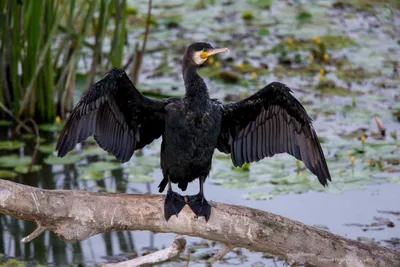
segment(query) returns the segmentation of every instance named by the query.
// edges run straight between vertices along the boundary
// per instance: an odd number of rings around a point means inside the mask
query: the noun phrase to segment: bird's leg
[[[183,208],[186,204],[185,199],[179,194],[173,191],[170,179],[168,178],[168,188],[165,200],[164,207],[164,212],[165,218],[168,222],[168,219],[173,215],[179,216],[178,215],[179,213]]]
[[[204,216],[206,221],[208,221],[210,217],[211,213],[211,207],[208,203],[206,199],[204,197],[204,192],[203,185],[206,178],[207,177],[201,177],[199,178],[200,186],[200,190],[198,194],[193,196],[188,196],[188,204],[194,213],[198,216]]]

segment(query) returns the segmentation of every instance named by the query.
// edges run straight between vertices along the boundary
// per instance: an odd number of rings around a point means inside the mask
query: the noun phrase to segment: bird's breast
[[[166,151],[171,151],[175,154],[184,155],[189,158],[204,157],[211,157],[216,145],[220,130],[221,114],[216,110],[210,108],[198,111],[181,108],[177,108],[168,111],[165,122],[165,132],[163,136],[163,142]]]

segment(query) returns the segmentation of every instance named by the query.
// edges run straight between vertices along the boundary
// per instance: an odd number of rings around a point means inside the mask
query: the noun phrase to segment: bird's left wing
[[[114,68],[102,79],[91,87],[82,97],[70,115],[60,135],[56,149],[60,157],[64,156],[67,152],[73,149],[77,143],[81,142],[89,136],[93,135],[99,146],[123,162],[129,161],[135,150],[143,147],[161,136],[164,130],[164,122],[165,106],[170,102],[177,99],[167,99],[163,101],[158,101],[150,99],[142,95],[134,86],[124,71],[119,69]]]
[[[329,172],[323,152],[310,118],[304,108],[296,98],[291,94],[291,90],[285,85],[281,83],[275,82],[266,86],[258,92],[243,100],[233,103],[222,105],[222,111],[223,115],[222,119],[220,136],[218,140],[217,147],[221,152],[230,153],[234,166],[241,166],[245,163],[258,161],[266,157],[270,157],[279,153],[289,153],[299,160],[302,160],[310,171],[317,176],[322,185],[327,185],[327,180],[331,180]]]

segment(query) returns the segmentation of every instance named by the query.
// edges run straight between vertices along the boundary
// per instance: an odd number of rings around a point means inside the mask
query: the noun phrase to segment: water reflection
[[[135,245],[134,232],[114,232],[101,234],[84,241],[72,243],[66,243],[53,233],[47,231],[32,241],[26,244],[21,244],[20,240],[34,231],[36,226],[34,222],[18,220],[4,215],[0,215],[0,253],[7,257],[11,256],[19,260],[26,261],[28,265],[41,264],[49,266],[66,266],[70,264],[84,266],[91,266],[103,262],[115,262],[127,259],[139,255]],[[128,183],[121,168],[112,170],[109,177],[102,180],[92,181],[79,179],[79,173],[75,164],[61,165],[48,165],[43,162],[48,155],[44,153],[38,152],[35,164],[43,165],[40,171],[27,174],[20,174],[11,180],[26,185],[48,189],[62,189],[71,190],[88,189],[92,191],[108,191],[126,193],[134,193],[142,190],[128,187]],[[20,151],[22,155],[32,155],[35,143],[31,140],[20,140],[25,142],[26,146]],[[154,233],[148,232],[149,237],[148,241],[143,240],[139,242],[148,250],[154,250]],[[45,144],[54,143],[54,134],[44,132],[40,135],[47,140]],[[0,131],[0,140],[7,140],[9,136],[9,129],[2,127]],[[82,160],[87,164],[103,160],[98,156],[91,156]],[[10,151],[0,151],[0,156],[10,155]],[[145,192],[150,193],[150,183],[146,183]]]

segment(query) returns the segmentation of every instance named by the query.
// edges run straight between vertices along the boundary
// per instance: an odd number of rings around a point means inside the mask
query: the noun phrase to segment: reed
[[[126,11],[126,0],[77,0],[65,1],[61,0],[29,1],[6,0],[0,2],[0,104],[11,112],[0,111],[1,116],[8,118],[10,113],[17,118],[33,118],[39,122],[52,122],[57,114],[64,115],[66,111],[71,105],[78,62],[84,59],[92,63],[88,67],[88,84],[93,83],[96,74],[109,66],[121,67],[125,45],[127,12]],[[115,30],[108,37],[111,41],[110,52],[105,53],[102,49],[107,28],[112,26]],[[94,45],[88,42],[87,37],[95,37]]]

